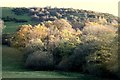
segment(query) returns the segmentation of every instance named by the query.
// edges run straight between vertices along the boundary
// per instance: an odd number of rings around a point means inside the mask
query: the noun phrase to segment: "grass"
[[[84,74],[72,73],[62,72],[48,71],[27,71],[23,72],[4,72],[4,74],[3,78],[7,78],[5,77],[10,78],[17,78],[15,77],[19,78],[23,77],[21,78],[81,78],[81,80],[86,80],[83,78],[87,77],[85,78],[88,79],[86,78],[93,80],[91,79],[96,80],[100,80],[100,78],[97,78],[92,76],[82,75]]]
[[[16,31],[18,27],[24,24],[35,24],[38,22],[31,21],[31,17],[27,14],[21,15],[15,15],[13,11],[11,10],[14,8],[4,8],[6,7],[2,8],[2,17],[5,17],[10,16],[8,17],[13,18],[26,20],[29,22],[21,23],[16,23],[12,21],[10,22],[6,22],[3,24],[7,27],[3,30],[3,33],[12,33]]]
[[[11,10],[14,8],[2,8],[2,17],[7,17],[8,16],[12,18],[21,19],[28,20],[32,19],[26,14],[22,15],[15,15],[13,11]]]
[[[34,22],[30,21],[25,23],[21,23],[9,22],[5,22],[5,24],[3,25],[7,26],[3,29],[3,33],[11,33],[16,32],[16,31],[18,28],[19,27],[22,25],[27,24],[36,24]]]
[[[5,22],[5,24],[6,28],[4,30],[3,28],[3,33],[11,33],[16,31],[20,25],[23,25],[19,23],[9,22]]]

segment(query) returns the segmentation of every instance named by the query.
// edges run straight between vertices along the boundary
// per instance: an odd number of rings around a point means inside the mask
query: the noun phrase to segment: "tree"
[[[43,52],[39,54],[43,54],[44,52],[48,52],[53,54],[54,64],[57,65],[62,61],[71,55],[72,55],[73,51],[74,51],[75,47],[81,43],[80,37],[82,32],[78,29],[74,30],[67,20],[61,19],[60,20],[50,21],[44,22],[43,24],[39,24],[34,26],[28,25],[24,25],[18,29],[18,31],[12,36],[11,41],[11,46],[15,47],[24,51],[25,57],[25,61],[26,59],[26,58],[30,56],[30,58],[27,59],[27,63],[28,61],[31,67],[32,65],[37,68],[38,64],[35,65],[29,62],[30,61],[31,61],[31,56],[34,63],[34,60],[38,62],[39,62],[40,56],[38,60],[33,53],[37,53],[35,52],[37,51],[41,51]],[[38,52],[37,52],[38,56],[39,56]],[[58,56],[60,56],[59,58],[58,60]],[[59,62],[58,63],[58,64],[55,63]],[[34,59],[35,58],[37,59]]]

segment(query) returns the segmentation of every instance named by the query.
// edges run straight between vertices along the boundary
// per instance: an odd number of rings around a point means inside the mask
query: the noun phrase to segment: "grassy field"
[[[5,28],[3,29],[3,33],[11,33],[16,32],[16,31],[18,28],[19,27],[22,25],[27,24],[36,24],[31,21],[30,21],[26,23],[21,23],[9,22],[5,22]]]
[[[31,22],[31,18],[28,14],[20,15],[15,15],[13,11],[11,10],[14,8],[2,8],[2,18],[9,16],[10,18],[23,19],[28,21],[29,22],[21,23],[16,23],[12,21],[10,22],[5,22],[4,24],[6,28],[4,30],[3,28],[3,33],[12,33],[16,31],[18,27],[24,24],[36,24],[36,22],[32,21]]]
[[[11,10],[14,8],[2,8],[2,17],[7,17],[8,16],[12,18],[21,19],[28,20],[32,19],[26,14],[22,15],[15,15],[13,11]]]

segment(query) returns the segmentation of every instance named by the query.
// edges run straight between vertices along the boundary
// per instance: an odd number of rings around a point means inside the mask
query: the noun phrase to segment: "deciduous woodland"
[[[28,24],[23,22],[24,24],[18,26],[15,32],[11,33],[4,33],[3,36],[3,45],[7,45],[16,49],[20,50],[23,57],[23,62],[24,68],[37,71],[52,71],[56,70],[60,71],[73,72],[85,73],[93,75],[102,76],[109,76],[109,75],[113,76],[118,75],[118,68],[119,70],[118,61],[119,63],[118,54],[118,29],[119,27],[117,23],[119,22],[118,18],[114,16],[110,17],[107,16],[107,13],[101,16],[99,12],[99,15],[95,16],[97,13],[88,11],[71,9],[62,9],[57,8],[53,9],[47,7],[45,8],[30,8],[29,10],[25,8],[18,8],[11,10],[13,11],[15,15],[21,15],[29,13],[28,15],[33,19],[30,20],[35,21],[35,24]],[[6,24],[7,19],[11,19],[14,21],[18,19],[9,18],[5,18],[4,16],[3,20]],[[83,13],[84,17],[80,18],[79,13]],[[68,16],[69,13],[69,18]],[[4,27],[3,30],[5,29]]]

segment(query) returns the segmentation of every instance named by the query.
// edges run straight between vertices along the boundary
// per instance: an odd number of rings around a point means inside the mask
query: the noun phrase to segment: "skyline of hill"
[[[106,12],[105,13],[107,12],[113,14],[117,16],[118,14],[118,4],[119,0],[98,0],[100,1],[92,0],[74,0],[76,1],[72,0],[68,1],[70,0],[50,0],[52,1],[43,0],[45,1],[41,0],[29,0],[31,1],[27,0],[23,0],[17,1],[18,0],[13,1],[7,0],[2,0],[0,1],[1,5],[0,6],[5,7],[18,7],[16,6],[21,7],[37,7],[41,6],[42,7],[49,6],[63,8],[71,8],[71,7],[75,9],[79,9],[90,10],[102,12]]]

